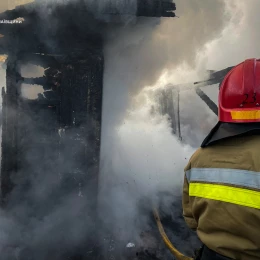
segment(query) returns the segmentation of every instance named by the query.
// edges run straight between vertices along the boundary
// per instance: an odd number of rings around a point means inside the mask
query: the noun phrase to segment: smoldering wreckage
[[[145,227],[143,231],[138,235],[140,239],[134,243],[127,243],[117,238],[116,234],[101,220],[97,210],[99,165],[100,161],[101,130],[104,59],[103,52],[104,39],[108,28],[119,27],[125,22],[125,16],[134,18],[136,24],[142,19],[165,17],[174,20],[176,6],[171,0],[139,0],[135,3],[127,1],[108,1],[103,5],[96,1],[64,1],[57,4],[51,1],[36,0],[32,3],[18,6],[12,10],[6,11],[0,15],[0,20],[8,20],[23,19],[22,23],[0,24],[1,39],[0,44],[1,54],[7,57],[4,64],[6,71],[6,88],[2,88],[2,150],[1,173],[1,193],[2,217],[0,229],[6,231],[0,241],[1,259],[41,260],[50,259],[174,259],[170,251],[174,251],[164,232],[180,251],[189,256],[200,244],[195,235],[189,231],[182,219],[181,199],[176,199],[171,203],[174,210],[170,214],[164,210],[163,201],[170,200],[172,194],[158,194],[158,211],[149,206],[142,208],[143,214],[149,217],[149,228]],[[162,114],[168,114],[173,133],[181,138],[179,110],[178,104],[181,87],[169,86],[158,93],[158,100]],[[221,71],[212,71],[208,80],[192,84],[200,98],[217,114],[216,105],[199,87],[219,83],[231,68]],[[45,91],[35,99],[29,99],[22,96],[22,84],[41,85]],[[33,64],[44,68],[44,76],[29,78],[21,76],[21,67],[27,64]],[[46,20],[56,21],[50,27]],[[185,259],[176,252],[179,259]]]

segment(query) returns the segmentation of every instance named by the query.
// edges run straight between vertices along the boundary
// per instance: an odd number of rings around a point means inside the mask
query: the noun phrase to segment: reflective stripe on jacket
[[[185,174],[183,192],[183,214],[186,221],[190,228],[196,229],[199,237],[206,246],[220,254],[234,259],[249,260],[253,260],[260,259],[260,136],[247,136],[245,137],[235,137],[225,140],[220,141],[214,145],[204,148],[198,149],[191,158],[185,169]]]

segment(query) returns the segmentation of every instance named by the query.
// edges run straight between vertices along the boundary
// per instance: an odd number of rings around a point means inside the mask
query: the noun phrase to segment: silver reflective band
[[[260,172],[249,171],[245,170],[232,169],[218,168],[193,168],[187,171],[186,170],[186,175],[188,182],[195,182],[193,181],[202,182],[217,183],[237,185],[251,188],[260,189]]]

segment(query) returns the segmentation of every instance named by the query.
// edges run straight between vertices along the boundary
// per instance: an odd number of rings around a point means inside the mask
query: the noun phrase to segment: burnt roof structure
[[[0,53],[5,54],[33,53],[64,54],[65,52],[69,53],[77,51],[85,51],[88,47],[92,51],[102,48],[105,27],[112,22],[118,23],[116,17],[124,15],[155,17],[174,17],[176,8],[175,4],[170,1],[158,0],[137,0],[136,6],[135,10],[122,10],[122,14],[117,8],[113,8],[112,0],[109,1],[103,9],[99,11],[99,7],[94,4],[88,6],[83,0],[69,1],[65,4],[55,4],[55,1],[36,0],[36,2],[16,7],[15,9],[0,14],[0,20],[13,20],[21,17],[25,20],[21,23],[13,24],[0,24],[0,33],[5,36],[0,40]],[[126,0],[122,0],[127,9],[128,5]],[[94,1],[97,3],[102,1]]]
[[[170,1],[152,0],[137,0],[135,9],[120,12],[112,6],[112,1],[107,1],[107,5],[100,11],[96,13],[96,6],[90,7],[80,0],[57,4],[53,1],[37,0],[33,3],[19,6],[14,9],[0,14],[0,20],[13,20],[19,18],[23,19],[23,23],[0,24],[0,33],[5,36],[0,39],[0,54],[8,55],[6,62],[6,89],[2,89],[3,104],[2,127],[1,200],[4,207],[14,209],[23,207],[29,215],[18,216],[18,222],[27,223],[27,219],[32,216],[39,221],[50,217],[49,214],[56,205],[65,204],[64,208],[71,213],[62,223],[69,228],[71,224],[78,225],[71,230],[77,229],[80,224],[85,223],[81,229],[82,239],[77,243],[67,238],[67,231],[58,229],[60,224],[53,220],[53,225],[48,236],[39,235],[40,239],[33,241],[23,241],[21,245],[11,245],[15,248],[21,248],[19,259],[88,259],[97,257],[87,252],[93,251],[93,234],[97,234],[95,229],[96,217],[95,212],[98,181],[103,81],[104,60],[103,53],[104,31],[111,23],[120,24],[120,17],[124,15],[158,17],[174,17],[175,4]],[[36,78],[26,78],[21,75],[21,67],[27,64],[34,64],[44,68],[44,75]],[[35,99],[28,99],[22,96],[22,84],[41,85],[44,91]],[[16,250],[3,252],[2,259],[13,259]],[[28,225],[23,228],[29,235],[33,228]],[[86,211],[91,213],[86,217]],[[99,1],[92,2],[97,5]],[[59,245],[61,240],[63,247]]]

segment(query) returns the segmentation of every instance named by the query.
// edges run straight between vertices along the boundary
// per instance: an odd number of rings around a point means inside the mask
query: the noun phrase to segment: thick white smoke
[[[123,29],[116,37],[108,42],[106,50],[106,64],[104,90],[100,187],[101,185],[100,199],[110,207],[106,209],[101,202],[104,217],[108,211],[114,216],[114,221],[111,225],[119,226],[128,231],[126,235],[137,234],[144,226],[146,222],[138,221],[140,218],[138,209],[140,197],[147,196],[151,198],[161,191],[172,191],[181,194],[181,190],[183,175],[183,169],[194,148],[184,146],[171,134],[171,130],[166,117],[160,115],[153,110],[153,89],[158,89],[163,84],[174,84],[192,82],[203,79],[206,69],[222,69],[240,62],[245,58],[258,56],[257,40],[260,36],[258,29],[259,17],[256,13],[260,6],[258,1],[193,1],[176,1],[179,19],[162,19],[160,24],[144,21],[137,26]],[[217,118],[199,98],[194,91],[182,91],[181,96],[181,114],[183,135],[190,139],[190,143],[197,146],[217,121]],[[217,93],[216,86],[207,88],[206,92],[216,100]],[[195,143],[191,139],[196,139]]]
[[[260,50],[258,44],[260,37],[260,32],[257,28],[259,24],[260,20],[258,13],[258,10],[260,6],[260,2],[256,0],[252,0],[248,1],[244,0],[240,1],[230,1],[226,0],[226,12],[228,12],[230,16],[230,21],[222,32],[220,36],[206,44],[203,55],[205,65],[210,68],[218,69],[237,64],[248,58],[260,58]]]

